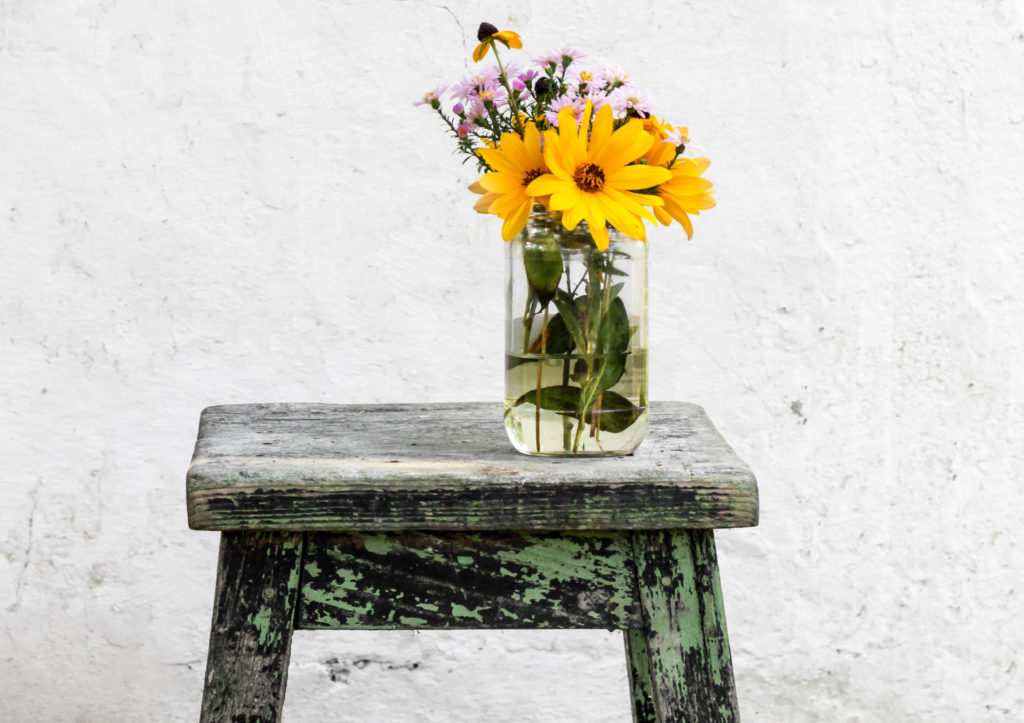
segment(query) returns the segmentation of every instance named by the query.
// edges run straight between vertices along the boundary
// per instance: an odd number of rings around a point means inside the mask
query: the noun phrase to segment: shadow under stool
[[[632,456],[607,458],[544,458],[519,455],[505,438],[499,404],[474,403],[399,405],[251,404],[204,409],[186,487],[190,528],[222,532],[201,720],[249,723],[279,721],[285,693],[292,630],[492,629],[616,629],[624,631],[634,721],[663,723],[739,720],[713,530],[758,524],[756,479],[718,433],[700,407],[684,403],[653,403],[648,436]]]

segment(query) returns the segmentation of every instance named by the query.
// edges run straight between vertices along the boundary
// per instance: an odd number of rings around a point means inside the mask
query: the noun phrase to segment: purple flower
[[[563,46],[558,49],[546,55],[532,59],[534,63],[542,67],[546,67],[551,65],[568,67],[573,62],[581,59],[586,56],[579,49],[569,46]]]
[[[473,75],[466,76],[452,86],[451,91],[451,97],[460,100],[472,99],[482,90],[496,86],[500,72],[496,65],[485,69]]]
[[[452,108],[452,113],[461,116],[464,112],[464,107],[462,103],[456,103]]]
[[[512,86],[513,90],[521,92],[525,90],[526,86],[524,82],[517,78],[512,81]]]
[[[547,121],[554,127],[558,127],[558,114],[560,110],[566,107],[572,107],[577,125],[581,122],[585,106],[585,99],[579,97],[571,98],[567,96],[562,96],[551,102],[548,109],[544,114]]]

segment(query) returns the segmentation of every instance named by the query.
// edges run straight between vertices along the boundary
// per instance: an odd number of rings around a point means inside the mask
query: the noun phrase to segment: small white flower
[[[418,106],[426,104],[431,104],[443,94],[447,88],[447,85],[442,84],[434,87],[423,94],[422,98],[413,103],[414,106]]]
[[[605,87],[612,89],[631,85],[628,73],[618,67],[612,66],[606,66],[598,73],[598,77]]]
[[[584,53],[578,49],[570,46],[565,45],[545,55],[533,58],[533,62],[542,67],[550,65],[560,66],[564,63],[570,64],[585,57]]]
[[[633,87],[621,87],[610,93],[609,100],[616,114],[625,114],[632,109],[640,118],[650,116],[653,103],[649,95]]]

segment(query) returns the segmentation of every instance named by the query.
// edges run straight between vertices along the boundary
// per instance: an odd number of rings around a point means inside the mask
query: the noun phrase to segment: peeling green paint
[[[472,610],[459,604],[453,603],[451,606],[451,614],[457,618],[468,618],[477,620],[482,622],[482,618],[479,611],[482,608],[477,608]]]
[[[399,618],[399,622],[406,626],[413,627],[421,627],[426,625],[429,623],[426,619],[415,617],[403,616]]]

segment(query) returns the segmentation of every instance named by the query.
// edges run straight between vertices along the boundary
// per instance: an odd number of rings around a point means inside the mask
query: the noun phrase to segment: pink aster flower
[[[562,96],[552,101],[548,109],[544,114],[547,121],[554,127],[558,127],[558,114],[561,109],[567,107],[571,107],[574,112],[577,125],[581,122],[585,108],[586,102],[584,98],[577,97],[571,98],[567,96]]]
[[[466,76],[452,86],[450,95],[457,100],[464,101],[473,97],[481,90],[496,86],[500,72],[496,65],[481,70],[474,74]]]
[[[564,65],[567,67],[572,63],[585,57],[582,51],[576,48],[566,45],[546,55],[532,59],[534,63],[542,67],[550,65],[560,66]]]
[[[613,89],[632,85],[628,73],[618,67],[610,66],[606,66],[597,74],[600,81],[608,88]]]
[[[447,89],[447,85],[441,84],[443,85],[438,85],[424,93],[421,99],[414,101],[413,105],[416,106],[427,104],[433,105],[445,91]]]
[[[616,114],[625,114],[631,110],[638,116],[643,118],[651,115],[652,100],[647,94],[633,87],[620,87],[609,95],[608,100]]]
[[[487,111],[483,101],[475,97],[468,101],[465,116],[468,122],[473,123],[478,118],[487,116]]]
[[[608,96],[601,90],[593,86],[587,86],[587,92],[582,96],[580,96],[584,101],[589,100],[595,113],[603,106],[608,103]]]

